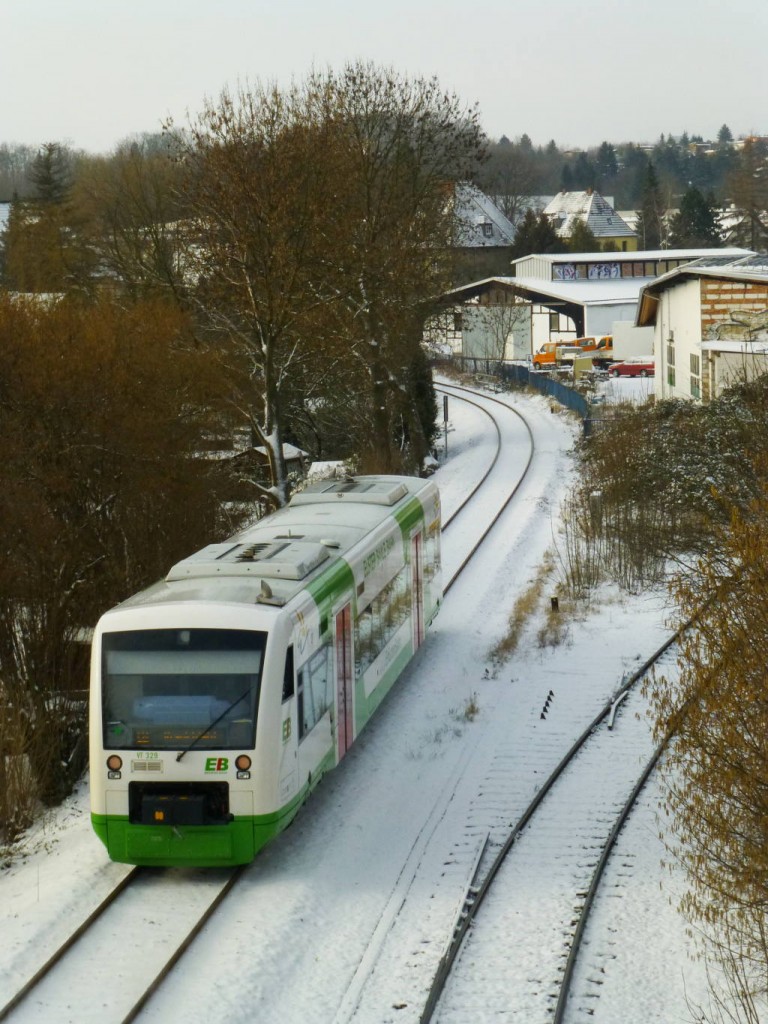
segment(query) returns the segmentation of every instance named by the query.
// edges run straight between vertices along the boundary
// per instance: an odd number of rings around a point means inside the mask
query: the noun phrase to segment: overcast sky
[[[312,66],[337,68],[359,57],[409,75],[435,77],[469,106],[477,103],[484,127],[491,137],[529,135],[537,146],[554,139],[560,146],[587,147],[605,141],[653,141],[661,134],[698,134],[711,139],[725,122],[735,134],[768,134],[768,0],[486,0],[476,3],[453,0],[111,0],[0,0],[0,142],[37,144],[54,140],[94,152],[105,152],[131,134],[156,131],[169,114],[180,120],[200,109],[202,99],[248,78],[289,83],[292,76],[301,79]]]

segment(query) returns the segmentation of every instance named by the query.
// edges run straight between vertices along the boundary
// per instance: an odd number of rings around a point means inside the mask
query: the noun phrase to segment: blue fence
[[[501,363],[497,361],[468,357],[454,357],[455,362],[459,363],[465,371],[487,375],[502,381],[524,387],[529,386],[544,394],[577,413],[584,423],[585,433],[589,432],[591,420],[591,407],[589,401],[582,394],[558,380],[552,379],[543,373],[534,371],[525,365],[514,363]]]

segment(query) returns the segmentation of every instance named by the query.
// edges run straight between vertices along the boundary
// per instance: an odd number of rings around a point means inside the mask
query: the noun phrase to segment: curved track
[[[538,1019],[561,1023],[566,1017],[574,968],[590,910],[613,845],[660,753],[652,749],[639,684],[663,660],[668,666],[678,630],[617,691],[581,735],[539,789],[534,799],[503,841],[489,830],[474,876],[457,919],[455,930],[438,968],[420,1019],[422,1024],[436,1018],[449,1024],[474,1018],[478,1000],[489,1017],[509,1010],[509,992],[530,991],[526,1005],[511,1007],[531,1024]],[[575,822],[572,833],[562,836],[555,864],[550,858],[553,832],[564,821]],[[498,951],[512,935],[516,937],[508,959],[509,973],[505,978],[498,970]],[[610,731],[617,708],[623,720],[615,735]],[[554,953],[549,963],[543,954],[559,947],[568,949],[567,955]],[[492,976],[483,968],[484,960],[497,963]],[[475,920],[482,905],[487,906],[487,916]],[[518,866],[512,854],[520,841]],[[560,935],[560,943],[551,942],[553,931]],[[619,750],[613,737],[620,733]],[[537,828],[544,839],[537,843]],[[605,764],[612,764],[606,776]]]
[[[403,941],[418,944],[412,933],[429,929],[419,917],[423,903],[420,890],[431,871],[434,879],[434,857],[445,860],[444,838],[436,839],[449,816],[449,809],[478,751],[469,747],[453,774],[445,776],[441,793],[419,834],[419,839],[391,897],[342,1001],[332,1018],[333,1024],[351,1024],[355,1021],[375,1019],[372,1015],[383,1010],[382,979],[390,973],[394,961],[403,957]],[[445,521],[454,543],[458,544],[457,531],[470,525],[473,531],[472,539],[464,542],[456,569],[448,575],[445,590],[449,591],[482,550],[500,519],[511,510],[527,479],[536,451],[531,426],[521,412],[504,400],[441,381],[436,387],[441,391],[481,409],[496,422],[497,449],[489,463],[480,469],[480,482],[472,487],[469,495]],[[500,424],[516,419],[513,445],[514,462],[503,463],[502,434],[509,439],[509,427],[500,428]],[[464,872],[464,853],[456,859],[457,872]],[[410,1004],[394,1002],[389,1005],[397,1009]],[[411,932],[410,937],[404,940],[401,934]],[[419,963],[417,953],[413,967]]]
[[[528,450],[522,467],[512,481],[505,478],[495,512],[490,519],[486,518],[483,527],[458,565],[444,584],[444,592],[448,593],[503,514],[510,506],[525,480],[535,453],[535,445],[530,425],[520,411],[502,400],[488,395],[482,395],[482,404],[477,399],[481,397],[477,392],[463,386],[441,381],[435,387],[439,393],[450,395],[482,411],[492,422],[497,438],[496,451],[490,463],[459,506],[444,521],[443,527],[444,533],[465,515],[478,516],[473,510],[473,502],[487,485],[498,466],[502,448],[502,435],[497,417],[511,415],[519,421],[526,433]],[[494,414],[488,408],[488,404],[500,407]]]

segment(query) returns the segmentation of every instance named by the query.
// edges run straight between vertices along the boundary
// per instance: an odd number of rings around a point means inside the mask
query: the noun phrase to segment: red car
[[[608,371],[612,377],[626,376],[652,377],[655,373],[655,364],[653,360],[644,358],[637,357],[628,359],[625,361],[611,364]]]

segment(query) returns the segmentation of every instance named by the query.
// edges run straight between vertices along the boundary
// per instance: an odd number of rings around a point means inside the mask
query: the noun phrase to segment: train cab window
[[[284,671],[282,695],[282,701],[284,702],[294,696],[295,687],[294,680],[294,652],[293,645],[290,645],[286,651],[286,655]]]
[[[104,747],[114,749],[229,749],[253,747],[266,634],[254,631],[222,629],[159,629],[104,633],[102,645],[102,683]]]

